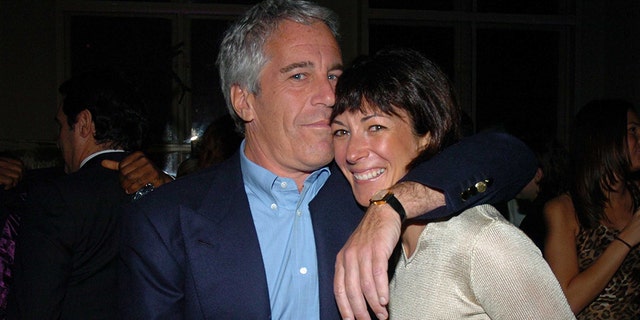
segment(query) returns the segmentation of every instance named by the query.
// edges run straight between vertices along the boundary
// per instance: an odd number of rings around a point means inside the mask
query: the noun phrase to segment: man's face
[[[543,176],[543,170],[540,168],[538,168],[535,175],[530,181],[516,196],[517,199],[532,201],[534,201],[537,197],[539,195],[540,189],[539,183]]]
[[[310,25],[304,25],[287,20],[283,22],[267,41],[265,45],[265,52],[268,60],[259,75],[260,94],[248,94],[249,114],[241,115],[246,122],[247,143],[245,152],[248,158],[278,175],[294,178],[303,176],[329,163],[333,157],[332,135],[329,120],[331,109],[335,101],[335,88],[338,78],[342,72],[342,61],[339,46],[328,27],[324,23],[317,22]]]
[[[68,125],[67,117],[64,113],[62,109],[62,102],[58,107],[57,113],[55,118],[58,125],[59,130],[57,142],[58,147],[62,154],[64,160],[66,173],[71,173],[77,170],[74,165],[74,154],[75,128],[73,129]]]

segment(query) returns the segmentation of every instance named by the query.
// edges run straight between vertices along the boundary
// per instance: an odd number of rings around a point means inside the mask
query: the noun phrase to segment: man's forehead
[[[271,50],[286,49],[291,51],[287,53],[295,56],[296,51],[308,49],[311,50],[315,48],[326,48],[336,52],[339,58],[341,54],[339,45],[330,29],[323,22],[315,22],[311,24],[304,24],[286,20],[281,23],[274,33],[268,38],[265,44],[267,51]],[[292,50],[294,48],[297,50]]]
[[[341,56],[339,51],[331,50],[323,50],[325,51],[314,49],[301,49],[299,50],[277,50],[271,52],[267,51],[269,56],[268,63],[273,63],[274,67],[276,67],[281,74],[285,74],[292,71],[302,69],[320,69],[323,71],[343,70],[343,66]]]

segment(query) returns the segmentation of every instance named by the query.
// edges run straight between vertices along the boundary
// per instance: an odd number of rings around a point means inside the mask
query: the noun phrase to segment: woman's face
[[[365,112],[345,112],[337,116],[331,124],[333,135],[335,158],[336,162],[351,185],[355,197],[358,203],[364,206],[368,206],[369,200],[374,193],[382,189],[388,188],[394,184],[407,173],[407,166],[427,145],[430,139],[430,134],[420,137],[413,133],[413,124],[404,110],[396,109],[399,116],[385,114],[365,102],[364,108]]]
[[[640,119],[637,113],[629,109],[627,116],[627,139],[628,147],[630,158],[631,166],[630,170],[633,172],[640,170]]]

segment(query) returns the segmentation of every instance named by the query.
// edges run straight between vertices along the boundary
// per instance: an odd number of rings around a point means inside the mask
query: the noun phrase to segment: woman
[[[576,116],[572,134],[571,155],[573,170],[569,192],[551,200],[545,205],[544,214],[548,230],[544,254],[561,285],[572,309],[579,319],[640,319],[640,251],[636,248],[640,238],[639,191],[631,175],[640,169],[640,120],[632,105],[626,102],[615,100],[593,101],[584,106]]]
[[[468,210],[446,221],[407,223],[402,236],[402,254],[390,285],[389,316],[394,319],[573,319],[572,314],[557,281],[535,245],[521,232],[507,221],[492,206],[482,205]],[[342,75],[336,89],[337,100],[332,113],[332,129],[334,133],[335,160],[351,185],[356,201],[366,207],[373,194],[392,185],[404,176],[413,163],[426,160],[460,138],[460,111],[454,101],[452,90],[445,76],[435,65],[415,51],[407,50],[383,51],[368,59],[362,60]]]

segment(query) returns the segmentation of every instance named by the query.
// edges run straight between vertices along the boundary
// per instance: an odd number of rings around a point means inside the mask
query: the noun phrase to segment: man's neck
[[[246,143],[242,151],[247,159],[280,177],[291,179],[295,181],[298,191],[301,192],[304,186],[304,181],[310,176],[313,171],[301,171],[287,168],[279,164],[268,156],[266,156],[261,147],[256,147],[248,143]]]

